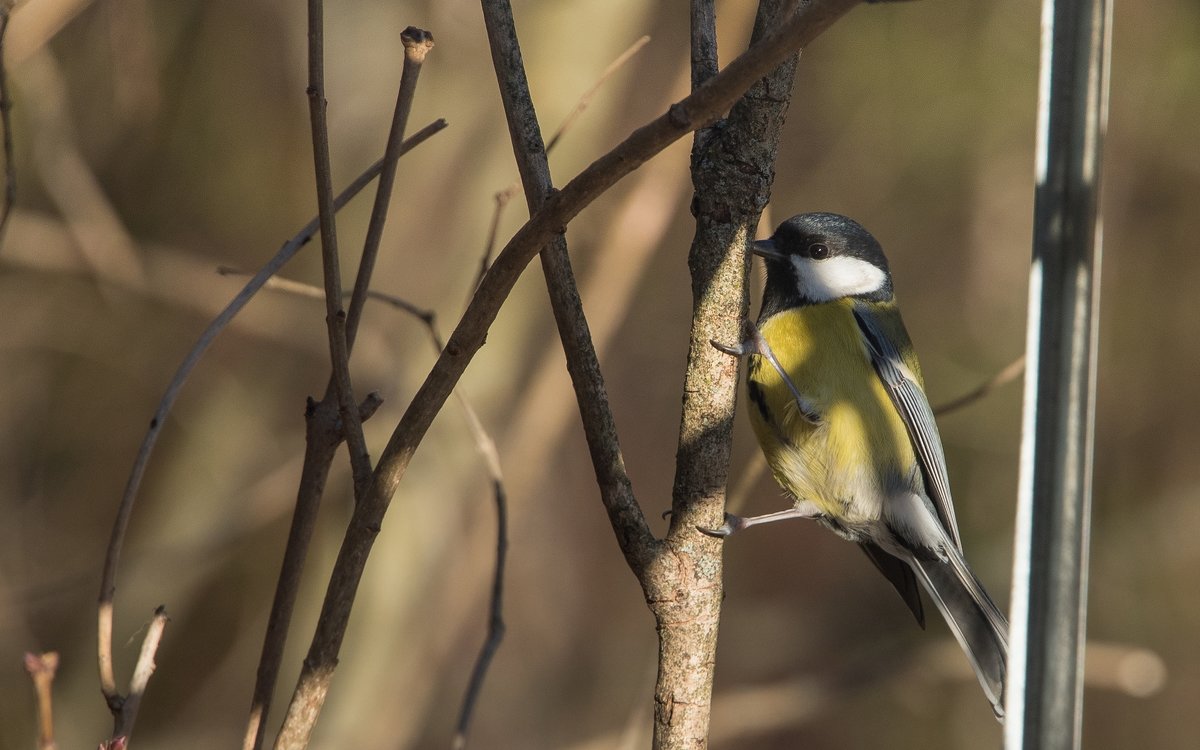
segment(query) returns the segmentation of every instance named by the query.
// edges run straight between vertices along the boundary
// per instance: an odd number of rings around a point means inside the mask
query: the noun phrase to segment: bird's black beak
[[[766,259],[781,260],[786,258],[785,254],[779,251],[772,237],[764,240],[759,240],[752,243],[752,250],[754,254]]]

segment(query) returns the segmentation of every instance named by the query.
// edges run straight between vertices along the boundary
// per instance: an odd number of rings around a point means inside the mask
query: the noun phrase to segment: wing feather
[[[905,361],[894,340],[898,336],[907,343],[907,336],[901,323],[898,331],[890,331],[887,323],[864,303],[854,305],[854,317],[863,336],[873,365],[893,403],[902,417],[925,481],[926,491],[949,537],[960,551],[962,547],[956,521],[944,454],[934,415],[920,383],[920,377]]]

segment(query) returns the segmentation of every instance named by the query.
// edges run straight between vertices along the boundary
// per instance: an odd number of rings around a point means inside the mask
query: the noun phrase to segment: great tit
[[[875,567],[890,581],[923,628],[924,615],[918,580],[933,600],[966,653],[998,718],[1003,716],[1008,627],[1006,619],[964,560],[938,428],[924,392],[920,368],[894,298],[891,273],[879,242],[854,220],[833,213],[807,213],[785,220],[770,238],[753,243],[753,252],[765,260],[766,282],[758,324],[747,323],[742,342],[733,346],[713,344],[726,353],[748,356],[748,410],[757,439],[777,482],[793,500],[792,509],[750,518],[728,515],[721,529],[701,530],[721,537],[751,525],[790,518],[811,518],[861,547]]]

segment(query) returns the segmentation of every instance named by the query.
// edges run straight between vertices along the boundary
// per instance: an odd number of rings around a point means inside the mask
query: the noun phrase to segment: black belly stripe
[[[751,402],[755,405],[764,421],[773,424],[768,408],[765,395],[762,388],[757,382],[750,380],[748,383],[748,396]]]
[[[768,407],[765,393],[761,385],[753,379],[749,379],[747,385],[749,399],[758,411],[765,423],[770,426],[780,444],[791,447],[793,442],[784,432],[780,423],[773,419]]]

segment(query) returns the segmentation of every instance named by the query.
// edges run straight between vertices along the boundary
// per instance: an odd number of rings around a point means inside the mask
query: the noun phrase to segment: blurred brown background
[[[34,746],[34,700],[20,657],[25,650],[61,651],[55,713],[62,748],[94,747],[111,725],[95,677],[94,605],[109,525],[144,428],[171,374],[202,328],[242,283],[214,273],[219,264],[255,269],[315,213],[307,114],[303,2],[30,0],[17,6],[7,41],[20,198],[0,253],[0,749]],[[1199,548],[1198,320],[1200,152],[1200,6],[1190,0],[1117,4],[1103,203],[1105,234],[1085,747],[1200,747]],[[1019,355],[1024,345],[1040,2],[966,3],[929,0],[855,10],[805,52],[779,161],[771,223],[803,210],[832,210],[858,217],[886,246],[935,404],[972,388]],[[172,617],[134,740],[142,748],[234,747],[239,742],[302,454],[304,397],[322,390],[329,371],[321,303],[267,291],[251,304],[196,371],[166,428],[139,501],[118,583],[116,640],[119,677],[126,680],[153,606],[165,603]],[[530,266],[461,387],[498,439],[512,505],[506,639],[485,685],[472,733],[476,748],[647,748],[654,648],[653,624],[602,513],[537,264]],[[715,694],[714,748],[999,747],[1000,730],[942,623],[923,633],[858,551],[812,524],[761,528],[728,543],[725,606]],[[398,32],[410,23],[431,30],[438,41],[421,78],[411,129],[443,116],[451,127],[403,161],[376,287],[435,309],[448,332],[476,274],[496,193],[516,178],[477,3],[344,0],[327,6],[327,84],[336,183],[344,184],[382,152],[402,57]],[[315,748],[445,747],[483,630],[495,519],[481,464],[453,400],[435,424],[399,490],[366,576]],[[638,497],[653,521],[669,504],[690,300],[685,258],[691,236],[686,143],[677,144],[573,221],[568,234]],[[686,3],[517,0],[515,9],[536,104],[549,134],[613,58],[645,33],[651,43],[607,83],[550,159],[559,184],[686,91]],[[1008,600],[1022,388],[1014,383],[941,421],[968,556],[998,600]],[[376,454],[434,356],[421,326],[391,309],[370,306],[354,360],[358,390],[380,389],[387,402],[367,427]],[[290,693],[349,510],[344,459],[331,480],[273,716]],[[753,2],[718,2],[724,63],[745,45]],[[365,230],[370,198],[351,204],[337,223],[348,269]],[[749,490],[746,511],[768,512],[785,502],[767,476]],[[757,446],[739,418],[733,483],[753,467]],[[318,251],[311,246],[284,271],[289,278],[320,284]],[[523,220],[518,200],[504,214],[502,239]]]

